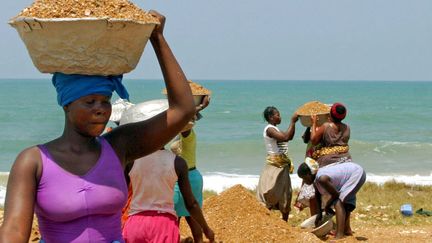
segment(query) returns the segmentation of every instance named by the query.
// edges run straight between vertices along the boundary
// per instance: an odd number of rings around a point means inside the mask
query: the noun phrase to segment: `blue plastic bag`
[[[403,204],[400,209],[401,213],[405,216],[411,216],[413,215],[413,211],[412,206],[411,204]]]

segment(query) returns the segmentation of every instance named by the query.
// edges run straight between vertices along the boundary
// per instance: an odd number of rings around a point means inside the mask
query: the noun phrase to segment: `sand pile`
[[[276,214],[272,213],[258,202],[255,198],[247,189],[240,185],[236,185],[226,190],[217,196],[210,197],[204,201],[203,210],[206,218],[210,226],[215,232],[217,242],[310,242],[319,241],[314,235],[293,227],[288,223],[279,218]],[[182,238],[191,234],[187,232],[187,224],[183,221],[181,226]]]
[[[329,113],[330,111],[330,107],[318,101],[312,101],[304,104],[297,109],[297,113],[300,115],[308,116],[314,114],[318,114]]]
[[[205,88],[201,85],[197,83],[193,82],[189,80],[188,82],[191,88],[193,96],[194,95],[210,95],[211,93],[211,91]]]
[[[158,23],[158,20],[135,5],[127,0],[52,0],[36,0],[31,6],[22,10],[18,16],[25,17],[50,18],[74,18],[93,17],[102,18],[106,17],[108,18],[131,19],[141,21],[147,23]]]
[[[312,122],[311,115],[317,115],[317,125],[319,126],[326,122],[329,118],[330,107],[329,106],[318,101],[311,101],[306,103],[299,107],[296,111],[299,116],[301,124],[306,127],[310,127],[312,126]]]
[[[191,89],[193,95],[211,95],[211,91],[207,89],[201,85],[190,80],[188,80],[188,83]],[[167,94],[167,91],[165,87],[162,91],[162,94]]]
[[[33,223],[31,233],[29,240],[29,242],[39,242],[41,238],[41,236],[39,230],[37,219],[38,218],[34,215]]]

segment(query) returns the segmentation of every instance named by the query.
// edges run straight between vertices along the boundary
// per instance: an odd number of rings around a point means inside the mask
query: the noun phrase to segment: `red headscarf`
[[[347,109],[345,107],[342,103],[334,103],[331,108],[331,116],[339,120],[343,120],[346,116],[347,113]],[[341,107],[345,108],[345,112],[343,113],[342,114],[337,112],[337,108],[339,107]]]

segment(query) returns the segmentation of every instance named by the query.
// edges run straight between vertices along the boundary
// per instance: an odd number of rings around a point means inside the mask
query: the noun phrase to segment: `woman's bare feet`
[[[180,243],[193,243],[194,241],[192,237],[188,236],[189,237],[183,238],[180,239]]]
[[[341,239],[345,237],[345,235],[341,233],[337,233],[334,238],[334,239],[338,240],[336,239]]]
[[[354,231],[351,230],[351,228],[347,229],[346,229],[344,233],[346,236],[352,236],[354,232]]]

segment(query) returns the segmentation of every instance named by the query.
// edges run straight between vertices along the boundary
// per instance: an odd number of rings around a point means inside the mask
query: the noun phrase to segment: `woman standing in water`
[[[289,174],[292,173],[294,167],[292,162],[288,155],[288,141],[294,137],[295,129],[295,124],[298,120],[298,116],[295,112],[291,118],[290,125],[286,131],[280,131],[277,125],[281,123],[281,117],[279,112],[274,106],[268,106],[263,113],[264,118],[269,124],[264,128],[263,135],[267,153],[266,163],[260,177],[257,189],[257,199],[264,204],[269,209],[278,209],[282,214],[283,220],[287,221],[291,207],[292,190],[290,177]]]
[[[150,11],[161,21],[151,34],[150,40],[159,62],[163,75],[168,93],[169,106],[168,110],[148,120],[115,128],[111,132],[101,135],[109,119],[111,112],[110,98],[114,89],[121,98],[128,98],[127,92],[121,82],[122,76],[99,76],[54,74],[52,81],[57,91],[57,99],[65,114],[65,127],[61,136],[49,142],[28,148],[20,153],[13,165],[9,177],[6,199],[4,220],[0,230],[0,242],[28,242],[31,230],[34,210],[38,217],[42,240],[46,242],[123,242],[121,231],[121,210],[127,200],[127,189],[123,171],[124,166],[129,162],[156,151],[169,141],[191,120],[195,113],[195,109],[191,92],[185,76],[163,35],[165,18],[156,12]]]

